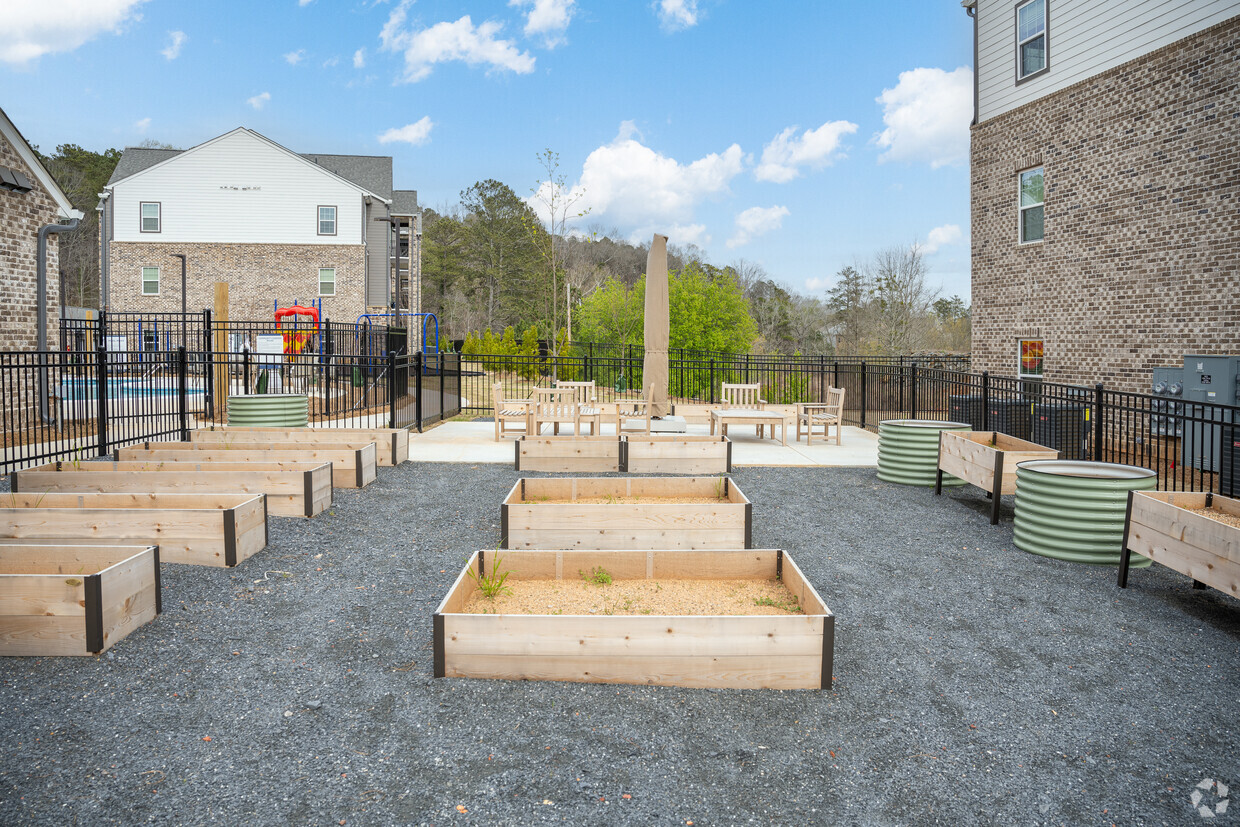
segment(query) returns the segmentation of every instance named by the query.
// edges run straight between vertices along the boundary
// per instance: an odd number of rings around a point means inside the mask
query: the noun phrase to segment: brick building
[[[404,250],[419,228],[416,191],[393,189],[391,156],[299,155],[250,130],[239,128],[186,151],[127,147],[105,190],[101,204],[104,308],[108,310],[145,313],[179,312],[182,306],[180,253],[187,257],[185,307],[194,312],[213,305],[214,282],[228,282],[231,320],[271,320],[275,304],[320,305],[324,318],[351,323],[362,313],[385,313],[394,307],[416,310],[419,260]]]
[[[1148,392],[1152,367],[1182,364],[1182,353],[1240,354],[1240,5],[1234,0],[1185,0],[1157,3],[1122,0],[965,0],[975,32],[975,116],[971,141],[973,367],[1000,374]]]
[[[32,351],[36,348],[37,290],[37,240],[40,227],[73,218],[82,218],[82,213],[73,209],[66,195],[39,162],[33,150],[4,112],[0,109],[0,351]],[[57,234],[48,234],[47,239],[46,319],[49,350],[58,348],[59,277]]]

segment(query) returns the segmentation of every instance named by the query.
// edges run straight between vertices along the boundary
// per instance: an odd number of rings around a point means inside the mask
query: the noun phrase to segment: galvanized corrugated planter
[[[228,424],[234,426],[267,427],[305,427],[308,423],[308,397],[303,394],[251,394],[232,396],[228,398]]]
[[[1014,531],[1016,547],[1030,553],[1073,562],[1106,565],[1119,565],[1129,490],[1153,490],[1157,484],[1157,474],[1152,470],[1136,466],[1097,462],[1061,460],[1037,460],[1017,464],[1017,473]],[[1151,563],[1147,558],[1134,556],[1131,565],[1143,568]]]
[[[879,423],[878,466],[878,476],[881,480],[906,485],[935,486],[938,466],[939,435],[942,430],[967,431],[972,429],[968,423],[927,420],[886,420]],[[964,481],[949,475],[944,475],[943,486],[963,485]]]

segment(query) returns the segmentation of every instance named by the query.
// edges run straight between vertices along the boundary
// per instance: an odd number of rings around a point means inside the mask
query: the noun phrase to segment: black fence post
[[[98,445],[98,455],[102,457],[108,455],[107,408],[108,369],[108,355],[105,336],[100,335],[96,343],[97,347],[96,352],[97,363],[96,368],[97,423]],[[103,327],[105,312],[101,312],[99,322],[101,331]]]
[[[1094,435],[1093,460],[1099,462],[1103,461],[1103,448],[1104,426],[1102,414],[1104,401],[1104,385],[1098,382],[1095,386],[1094,415]]]
[[[389,350],[387,354],[387,390],[389,401],[389,428],[395,428],[397,407],[396,398],[397,385],[396,374],[396,352]],[[421,378],[419,374],[418,381],[418,391],[420,396],[421,386]]]
[[[989,392],[990,388],[988,371],[982,371],[981,403],[982,409],[982,431],[990,431],[989,416]]]
[[[423,432],[423,362],[421,350],[414,354],[413,364],[415,372],[417,376],[414,416],[416,422],[416,426],[419,433]]]
[[[837,388],[843,387],[840,383],[839,364],[838,357],[834,359],[833,366],[833,386]]]
[[[917,388],[918,384],[917,367],[917,363],[913,362],[910,366],[910,372],[911,386],[910,395],[911,406],[910,419],[918,419],[918,407]]]
[[[865,359],[860,361],[860,394],[861,398],[860,425],[862,429],[866,429],[867,397],[867,372]]]
[[[714,391],[715,383],[715,361],[712,357],[710,360],[709,385],[709,403],[714,405],[715,399]]]
[[[178,409],[180,441],[189,441],[187,407],[188,360],[186,348],[183,344],[177,348]]]
[[[247,342],[243,349],[243,381],[242,394],[249,394],[251,386],[250,381],[250,350]]]
[[[215,400],[214,395],[214,359],[212,341],[212,313],[210,309],[204,309],[203,359],[202,363],[204,374],[204,414],[208,420],[214,421]]]

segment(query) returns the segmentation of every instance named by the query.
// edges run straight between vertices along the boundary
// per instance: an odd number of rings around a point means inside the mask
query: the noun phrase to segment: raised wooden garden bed
[[[998,524],[1001,495],[1014,495],[1016,491],[1016,465],[1027,460],[1054,460],[1059,458],[1059,451],[999,432],[943,430],[939,432],[938,468],[934,494],[941,495],[945,473],[986,490],[992,499],[991,524]]]
[[[585,473],[621,471],[622,440],[614,436],[527,436],[519,437],[514,443],[514,468],[518,471],[569,472]]]
[[[789,556],[778,550],[732,550],[686,552],[677,550],[621,551],[482,551],[475,553],[437,610],[433,618],[435,676],[663,685],[712,688],[818,689],[831,686],[834,640],[834,616]],[[626,615],[500,614],[467,614],[462,611],[478,587],[474,576],[485,576],[497,569],[510,572],[509,581],[574,579],[601,566],[617,581],[642,579],[717,580],[723,589],[729,579],[781,579],[804,613],[773,615]]]
[[[267,494],[268,515],[313,517],[332,504],[332,465],[303,462],[180,463],[148,462],[91,462],[59,462],[15,472],[11,476],[11,490],[16,492],[179,493]]]
[[[279,446],[261,447],[245,445],[226,447],[203,443],[181,442],[149,442],[116,450],[114,454],[117,460],[156,462],[217,462],[238,463],[251,462],[266,463],[275,462],[332,463],[332,486],[342,488],[360,488],[376,480],[376,443],[352,444],[325,444],[299,448]]]
[[[287,444],[297,447],[329,443],[340,443],[351,444],[373,442],[377,445],[376,461],[379,466],[394,466],[409,460],[409,431],[405,429],[375,429],[337,428],[323,429],[208,426],[190,431],[191,441],[235,446],[242,445],[259,445],[269,447]]]
[[[29,656],[87,655],[101,653],[137,628],[154,618],[161,610],[158,548],[153,546],[26,545],[19,543],[0,543],[0,655]]]
[[[523,478],[516,483],[501,505],[502,547],[544,549],[746,549],[751,547],[752,506],[733,481],[726,477],[629,477],[625,478]]]
[[[633,435],[625,435],[626,444],[625,453],[627,471],[633,473],[717,474],[728,473],[732,470],[732,443],[727,436],[714,436],[675,434]]]
[[[1240,500],[1207,493],[1134,491],[1129,494],[1128,512],[1118,577],[1118,586],[1126,588],[1130,556],[1135,553],[1194,578],[1194,587],[1209,586],[1240,598]]]
[[[107,545],[159,544],[162,562],[233,567],[267,546],[266,495],[75,493],[15,493],[0,496],[0,537],[38,544],[61,544],[77,542]]]

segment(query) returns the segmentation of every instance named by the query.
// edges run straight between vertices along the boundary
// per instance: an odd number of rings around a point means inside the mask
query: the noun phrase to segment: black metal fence
[[[669,359],[669,394],[680,404],[709,404],[718,400],[721,383],[758,383],[769,405],[823,401],[827,387],[845,388],[845,424],[876,430],[884,419],[925,419],[962,421],[979,430],[998,431],[1060,451],[1064,459],[1084,459],[1137,465],[1158,471],[1161,489],[1215,491],[1231,497],[1240,492],[1240,407],[1178,401],[1152,395],[1027,380],[951,369],[949,360],[934,359],[929,366],[913,360],[818,357],[732,356],[714,359]],[[496,384],[504,399],[528,399],[533,387],[549,384],[552,378],[596,381],[596,400],[610,403],[623,394],[640,393],[643,378],[641,358],[584,356],[559,358],[523,356],[464,355],[463,413],[491,415]]]
[[[0,474],[54,460],[89,459],[137,442],[184,439],[191,428],[226,422],[228,396],[261,392],[305,393],[309,400],[310,424],[319,427],[422,427],[460,412],[460,359],[454,354],[365,354],[217,352],[199,349],[110,351],[104,338],[94,350],[38,353],[26,352],[0,353],[0,439],[4,440]]]

